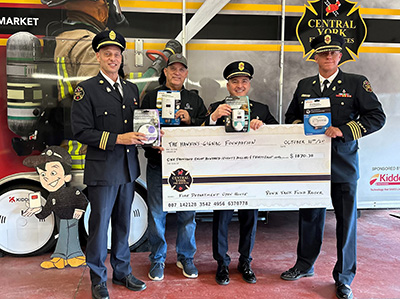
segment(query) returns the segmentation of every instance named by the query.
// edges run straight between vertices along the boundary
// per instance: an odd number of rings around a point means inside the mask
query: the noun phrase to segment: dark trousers
[[[132,271],[130,264],[130,252],[128,239],[129,235],[131,214],[131,207],[133,200],[135,188],[135,182],[121,185],[111,186],[88,186],[88,197],[91,207],[91,211],[89,221],[89,234],[86,249],[86,260],[89,267],[92,284],[97,284],[107,281],[107,269],[104,263],[107,256],[107,235],[110,219],[112,228],[110,262],[113,269],[113,277],[120,280]]]
[[[234,210],[215,210],[213,214],[213,237],[212,241],[213,251],[213,257],[218,263],[218,265],[223,265],[228,266],[231,260],[229,255],[227,254],[228,250],[228,226],[232,219]],[[240,254],[239,261],[242,262],[252,262],[251,253],[254,246],[257,224],[258,210],[238,210],[238,215],[240,226],[240,233],[239,246],[238,250]]]
[[[331,183],[331,196],[336,218],[337,257],[337,261],[332,273],[335,281],[350,285],[354,278],[356,271],[356,235],[357,213],[357,204],[356,200],[357,182],[352,183]],[[316,209],[299,209],[299,238],[297,250],[297,259],[295,267],[303,271],[312,270],[321,248],[324,230],[326,209],[322,208]]]

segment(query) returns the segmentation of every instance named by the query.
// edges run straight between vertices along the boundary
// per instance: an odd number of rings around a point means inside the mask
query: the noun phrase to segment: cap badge
[[[326,35],[324,38],[324,40],[326,44],[330,44],[332,40],[330,35]]]
[[[111,40],[115,40],[116,38],[116,33],[114,31],[110,31],[109,36],[109,37]]]
[[[238,65],[238,69],[241,71],[245,70],[244,69],[244,63],[242,62],[241,61]]]

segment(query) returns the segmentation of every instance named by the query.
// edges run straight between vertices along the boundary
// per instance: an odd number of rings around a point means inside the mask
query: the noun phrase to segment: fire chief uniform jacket
[[[121,100],[118,94],[103,76],[99,73],[97,76],[80,83],[76,88],[72,108],[71,120],[72,124],[72,128],[75,138],[80,142],[88,145],[85,168],[84,179],[84,183],[88,185],[118,185],[132,182],[138,177],[140,173],[137,155],[137,150],[135,145],[116,145],[117,134],[120,134],[133,131],[133,117],[134,109],[138,108],[138,89],[136,85],[127,81],[121,80],[123,91],[123,100]]]
[[[304,101],[310,98],[329,97],[331,106],[331,120],[332,126],[337,127],[343,132],[343,138],[332,138],[332,143],[331,178],[333,183],[355,182],[359,177],[358,168],[358,139],[379,130],[385,124],[385,116],[381,104],[373,91],[367,78],[361,75],[351,74],[345,73],[339,70],[338,74],[327,90],[322,94],[318,75],[303,79],[299,82],[291,102],[285,115],[285,123],[290,124],[303,122],[304,108]]]

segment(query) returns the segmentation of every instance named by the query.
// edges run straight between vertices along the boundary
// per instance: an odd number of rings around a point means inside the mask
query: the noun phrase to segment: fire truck
[[[189,75],[184,87],[197,90],[207,106],[211,103],[223,99],[226,95],[225,82],[222,77],[222,71],[227,64],[235,60],[244,60],[253,64],[255,71],[250,98],[269,105],[274,116],[282,123],[284,114],[299,80],[318,72],[298,29],[304,24],[319,33],[341,33],[351,43],[350,30],[360,32],[360,26],[365,31],[358,44],[349,45],[349,59],[340,66],[343,71],[366,75],[384,107],[387,118],[386,126],[377,133],[360,140],[360,178],[358,190],[358,208],[400,208],[400,159],[396,151],[400,144],[396,136],[400,120],[399,115],[400,91],[398,65],[400,65],[400,3],[394,1],[364,0],[357,3],[346,0],[262,0],[211,0],[189,1],[179,0],[151,1],[108,1],[109,8],[126,19],[125,25],[114,28],[127,38],[127,49],[124,53],[124,71],[127,78],[138,85],[142,95],[157,85],[157,79],[172,48],[188,57]],[[40,185],[37,174],[22,163],[26,156],[39,153],[45,146],[57,144],[63,138],[53,126],[54,118],[47,113],[57,106],[57,81],[60,75],[56,70],[53,52],[45,48],[55,39],[49,32],[50,27],[66,19],[65,0],[54,1],[26,0],[12,1],[0,0],[0,69],[0,252],[21,256],[43,253],[53,246],[57,237],[57,219],[52,215],[44,220],[22,217],[21,212],[27,208],[28,193],[40,190],[44,201],[46,193]],[[146,185],[143,174],[137,181],[137,190],[132,211],[131,250],[145,242],[147,226]],[[84,190],[82,169],[76,169],[71,183]],[[142,173],[146,162],[140,151]],[[350,21],[337,21],[345,15]],[[352,5],[349,11],[343,10]]]

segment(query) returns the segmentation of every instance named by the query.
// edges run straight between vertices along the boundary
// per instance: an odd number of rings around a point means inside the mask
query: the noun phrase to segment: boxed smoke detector
[[[313,99],[309,99],[305,100],[304,105],[304,127],[305,135],[309,135],[324,134],[327,128],[331,126],[331,115],[330,98],[315,98]]]

